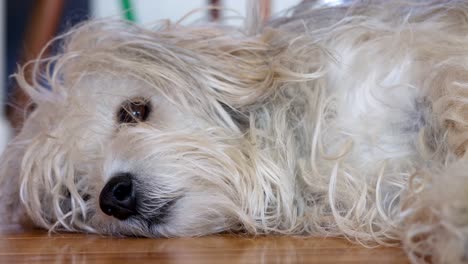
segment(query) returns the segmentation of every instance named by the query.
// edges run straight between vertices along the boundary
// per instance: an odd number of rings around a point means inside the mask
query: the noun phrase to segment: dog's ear
[[[201,61],[198,69],[203,77],[207,79],[204,87],[205,91],[216,99],[220,106],[219,110],[224,112],[241,131],[245,131],[249,126],[249,117],[247,113],[257,105],[261,104],[277,91],[280,86],[279,75],[276,71],[276,66],[275,53],[280,49],[273,48],[269,41],[274,33],[272,30],[271,31],[253,36],[244,35],[236,37],[232,35],[224,33],[214,37],[209,41],[200,42],[196,45],[198,57]]]
[[[274,92],[279,85],[276,71],[275,70],[275,53],[279,50],[273,49],[269,41],[273,32],[260,34],[256,36],[235,36],[235,32],[224,33],[213,37],[209,40],[202,41],[196,44],[196,53],[200,55],[200,65],[198,69],[207,79],[208,92],[212,93],[218,101],[223,103],[224,106],[229,105],[231,109],[236,109],[242,112],[245,107],[262,102]]]

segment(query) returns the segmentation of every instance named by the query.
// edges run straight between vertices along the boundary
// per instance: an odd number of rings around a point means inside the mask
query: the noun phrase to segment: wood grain
[[[0,263],[149,263],[294,263],[408,263],[404,253],[401,249],[384,247],[369,249],[350,243],[343,239],[327,238],[303,238],[276,236],[249,238],[232,235],[221,235],[196,238],[161,239],[129,238],[115,238],[92,235],[70,233],[66,234],[48,234],[44,231],[40,230],[23,229],[17,226],[0,227]]]

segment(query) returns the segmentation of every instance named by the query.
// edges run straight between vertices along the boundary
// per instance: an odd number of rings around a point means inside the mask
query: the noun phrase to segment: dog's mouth
[[[99,205],[103,213],[113,217],[122,221],[129,219],[133,219],[145,222],[149,225],[160,224],[164,223],[167,219],[171,209],[177,201],[179,199],[177,195],[163,196],[151,194],[151,190],[147,190],[148,186],[143,184],[131,173],[119,173],[108,181],[101,191],[99,197]]]
[[[171,214],[171,210],[180,198],[181,197],[177,197],[177,198],[172,199],[165,202],[158,208],[153,211],[155,212],[143,212],[139,213],[136,215],[134,217],[145,222],[149,229],[151,226],[166,224]]]

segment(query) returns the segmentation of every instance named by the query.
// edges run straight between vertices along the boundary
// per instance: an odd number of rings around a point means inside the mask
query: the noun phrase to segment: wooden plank
[[[137,261],[141,263],[149,262],[160,263],[343,263],[408,263],[404,252],[399,248],[382,247],[370,249],[349,242],[343,239],[331,238],[306,238],[279,236],[273,236],[245,237],[237,235],[219,235],[196,238],[153,239],[141,238],[116,238],[92,235],[70,233],[49,235],[46,231],[34,229],[24,229],[16,226],[0,227],[0,263],[55,263],[62,262],[85,263],[127,263]]]

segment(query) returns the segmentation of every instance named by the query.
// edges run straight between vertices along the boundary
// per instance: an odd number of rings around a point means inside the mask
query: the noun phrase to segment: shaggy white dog
[[[150,30],[122,22],[88,22],[62,36],[65,42],[62,54],[25,65],[16,76],[17,81],[37,105],[26,121],[22,130],[6,150],[1,166],[1,216],[11,221],[29,220],[46,229],[155,237],[196,236],[226,231],[253,234],[289,234],[323,236],[343,236],[366,245],[378,244],[391,245],[402,243],[413,262],[453,263],[467,261],[468,229],[468,33],[468,2],[461,0],[439,1],[384,1],[356,2],[345,6],[321,7],[309,2],[263,26],[251,18],[244,29],[163,24],[158,29]],[[33,70],[34,80],[29,84],[24,76],[26,70]]]

